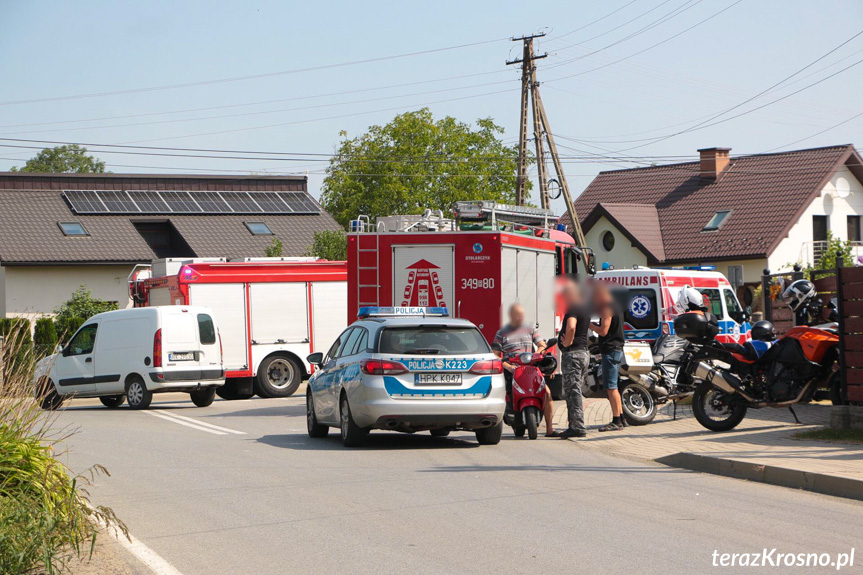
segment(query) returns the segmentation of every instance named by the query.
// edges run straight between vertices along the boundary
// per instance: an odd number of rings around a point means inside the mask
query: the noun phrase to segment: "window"
[[[251,233],[253,235],[274,235],[266,223],[262,222],[244,222],[245,225]]]
[[[719,229],[725,223],[732,212],[729,210],[724,211],[717,211],[703,228],[702,231],[715,231]]]
[[[327,353],[323,363],[326,364],[332,361],[338,357],[338,353],[339,349],[346,338],[350,330],[345,330],[335,341]]]
[[[344,341],[344,345],[340,347],[339,352],[339,358],[352,355],[355,346],[357,342],[360,337],[362,329],[358,328],[353,328],[348,337]]]
[[[657,302],[657,292],[653,289],[615,289],[611,291],[617,303],[624,312],[624,321],[636,330],[655,329],[659,324],[659,316]]]
[[[820,242],[826,241],[829,229],[829,218],[825,215],[815,215],[812,217],[813,231],[813,241]]]
[[[216,344],[216,331],[211,317],[206,314],[198,314],[197,318],[199,333],[200,343],[206,345]]]
[[[67,355],[72,356],[91,354],[94,348],[97,328],[97,324],[90,324],[81,328],[72,339],[69,345]]]
[[[720,295],[720,290],[716,289],[705,289],[697,288],[704,298],[704,303],[708,308],[708,312],[720,318],[724,317],[721,298]]]
[[[381,334],[379,348],[380,353],[435,355],[436,354],[475,354],[488,353],[490,349],[486,341],[477,328],[438,326],[413,326],[409,327],[385,328]]]
[[[847,240],[854,242],[861,242],[861,216],[857,215],[849,215],[847,218]]]
[[[85,236],[89,236],[89,234],[84,227],[80,222],[58,222],[58,225],[65,236],[76,237]]]
[[[158,258],[179,257],[195,257],[195,253],[169,220],[160,220],[138,221],[132,220],[133,226],[154,252]]]
[[[364,328],[355,328],[361,334],[357,339],[355,344],[350,351],[350,355],[354,355],[362,352],[366,350],[368,345],[368,331]]]
[[[610,252],[613,250],[615,243],[615,238],[614,234],[610,231],[606,231],[602,237],[602,245],[606,252]]]
[[[725,306],[729,317],[739,322],[743,320],[743,311],[733,291],[729,289],[722,289],[725,302]]]

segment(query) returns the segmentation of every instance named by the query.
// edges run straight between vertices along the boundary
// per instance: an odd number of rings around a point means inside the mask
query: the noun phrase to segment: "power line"
[[[617,26],[599,34],[576,43],[572,44],[556,49],[556,51],[563,51],[586,43],[611,33],[645,16],[671,1],[672,0],[664,0],[664,1],[633,18]]]
[[[805,137],[783,145],[767,150],[768,153],[783,148],[791,146],[801,142],[818,136],[850,122],[862,116],[863,116],[863,111],[853,116],[836,124]]]
[[[633,4],[639,0],[631,0],[631,1],[617,9],[589,23],[554,38],[556,40],[560,39],[573,34],[591,26],[609,17]]]

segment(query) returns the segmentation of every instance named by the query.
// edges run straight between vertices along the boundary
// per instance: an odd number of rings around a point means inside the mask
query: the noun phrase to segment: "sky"
[[[184,148],[279,152],[266,161],[243,153],[240,159],[167,156],[184,152],[151,150],[149,155],[107,153],[110,148],[89,148],[115,172],[228,174],[235,173],[309,174],[309,190],[318,197],[327,157],[337,147],[342,130],[351,138],[404,112],[428,106],[437,118],[447,114],[467,123],[491,116],[503,129],[506,143],[517,142],[519,115],[519,70],[505,61],[520,56],[522,43],[510,41],[513,36],[545,32],[536,42],[536,52],[549,54],[537,65],[541,93],[573,195],[579,194],[599,171],[696,159],[698,148],[724,146],[742,154],[850,143],[863,147],[863,33],[863,2],[859,0],[681,0],[531,1],[339,2],[150,0],[146,2],[0,0],[0,139],[0,171],[22,164],[39,150],[9,146],[46,146],[12,139]],[[559,199],[551,206],[560,214],[564,208]]]

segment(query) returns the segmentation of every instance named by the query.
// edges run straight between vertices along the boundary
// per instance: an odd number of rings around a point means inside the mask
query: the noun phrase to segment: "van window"
[[[618,304],[624,311],[624,320],[635,329],[654,329],[658,326],[659,316],[657,302],[657,292],[652,289],[625,289],[621,290],[611,290]]]
[[[69,356],[86,355],[92,353],[95,344],[97,328],[97,324],[91,324],[83,327],[78,331],[69,344]]]
[[[729,289],[723,289],[723,293],[725,301],[725,305],[729,316],[733,319],[742,317],[742,310],[738,301],[733,291]]]
[[[200,341],[201,344],[207,345],[216,343],[216,332],[212,318],[207,314],[198,314],[197,317]]]
[[[719,289],[704,289],[698,288],[698,291],[701,292],[704,297],[705,304],[707,305],[709,312],[719,318],[724,317]]]

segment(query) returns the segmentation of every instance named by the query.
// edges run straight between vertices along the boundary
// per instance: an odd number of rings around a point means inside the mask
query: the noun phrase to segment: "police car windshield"
[[[387,353],[411,355],[425,355],[478,354],[489,353],[490,349],[486,341],[478,329],[470,327],[436,326],[413,326],[409,327],[390,327],[384,328],[380,336],[379,353]]]

